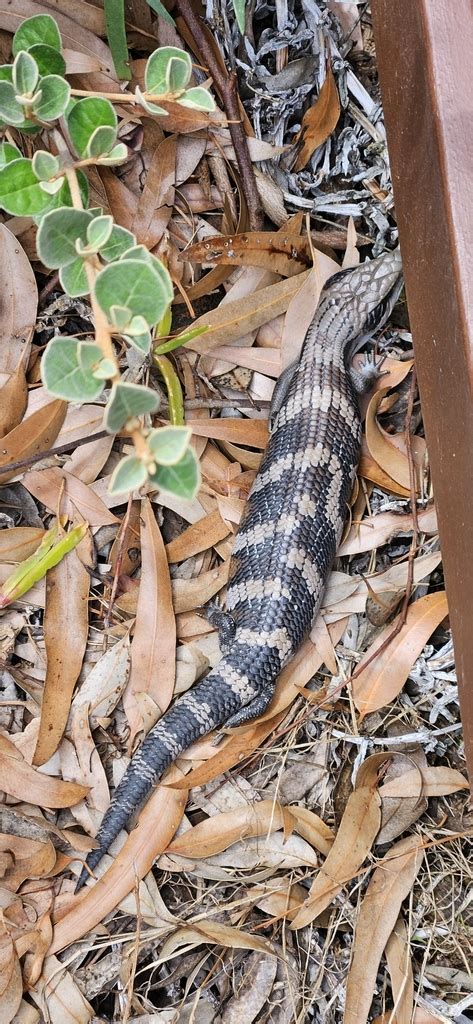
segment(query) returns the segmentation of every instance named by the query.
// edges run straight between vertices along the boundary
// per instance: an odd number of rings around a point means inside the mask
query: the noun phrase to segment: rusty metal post
[[[372,13],[405,278],[427,442],[429,450],[455,652],[468,770],[473,781],[473,279],[473,77],[470,69],[473,51],[473,16],[470,0],[391,0],[372,0]]]

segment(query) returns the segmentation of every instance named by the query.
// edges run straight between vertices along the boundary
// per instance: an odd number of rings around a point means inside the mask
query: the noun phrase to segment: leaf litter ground
[[[272,6],[257,1],[243,41],[230,10],[207,4],[207,42],[237,73],[249,155],[265,216],[264,231],[252,223],[254,199],[238,166],[223,112],[212,118],[190,110],[173,111],[165,122],[119,110],[131,160],[122,168],[90,175],[93,198],[168,263],[176,288],[173,333],[196,322],[210,329],[169,356],[179,377],[202,471],[202,489],[191,504],[150,492],[123,505],[108,495],[107,482],[128,439],[103,435],[99,405],[71,407],[50,400],[41,385],[40,356],[53,333],[91,335],[88,303],[65,297],[37,261],[33,224],[13,218],[2,223],[2,412],[0,572],[3,578],[35,550],[56,512],[90,523],[90,536],[2,617],[1,763],[4,798],[1,831],[2,950],[0,992],[7,1021],[288,1021],[463,1022],[471,1003],[468,837],[471,833],[455,673],[435,514],[406,308],[401,301],[380,341],[388,372],[367,404],[359,480],[343,542],[314,631],[279,680],[274,704],[264,718],[215,747],[207,737],[186,753],[150,799],[129,839],[104,860],[101,883],[74,899],[74,879],[134,745],[169,705],[219,659],[218,638],[201,611],[208,600],[224,595],[232,543],[267,437],[267,414],[275,379],[298,353],[323,281],[337,268],[395,243],[397,235],[369,15],[366,5],[306,0]],[[60,27],[79,89],[105,89],[103,67],[111,68],[101,10],[81,1],[63,5]],[[199,45],[180,16],[176,30],[136,2],[128,29],[136,81],[154,45],[189,45],[201,78]],[[0,17],[5,62],[15,19],[48,10],[32,0],[15,0]],[[161,395],[162,423],[168,419],[163,379],[128,351],[122,365],[130,382],[149,378]],[[108,91],[118,86],[108,71]]]

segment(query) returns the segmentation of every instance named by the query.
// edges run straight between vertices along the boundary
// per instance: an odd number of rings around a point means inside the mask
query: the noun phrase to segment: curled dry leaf
[[[398,483],[382,469],[370,453],[365,435],[363,434],[361,450],[361,455],[358,470],[359,476],[377,485],[377,486],[391,494],[402,497],[410,497],[410,489]]]
[[[67,407],[67,403],[56,399],[40,409],[24,420],[2,439],[0,462],[0,483],[4,484],[9,480],[18,475],[18,470],[9,471],[7,467],[10,463],[19,461],[49,449],[55,440],[65,417]]]
[[[29,802],[40,807],[52,808],[71,807],[87,794],[87,788],[74,783],[62,781],[39,772],[28,763],[13,743],[5,736],[0,734],[0,769],[1,787],[3,791],[16,800],[23,801],[27,793]]]
[[[49,955],[44,962],[42,974],[35,985],[31,988],[29,994],[42,1012],[47,1005],[49,1019],[52,1024],[89,1024],[94,1015],[93,1009],[80,990],[72,975],[55,956]]]
[[[160,960],[165,961],[181,947],[192,947],[208,942],[234,949],[250,949],[263,953],[275,955],[271,942],[265,939],[247,934],[235,928],[214,921],[207,920],[195,922],[190,921],[188,925],[179,929],[164,943],[160,953]]]
[[[310,267],[312,263],[311,247],[308,239],[299,235],[280,231],[278,232],[248,232],[240,234],[212,236],[185,249],[180,255],[181,260],[193,263],[205,263],[226,264],[241,266],[258,266],[286,277],[291,277]]]
[[[352,962],[348,978],[344,1022],[348,1024],[366,1024],[376,984],[376,978],[381,957],[397,920],[402,902],[410,892],[422,862],[423,851],[420,838],[411,836],[392,847],[374,871],[361,907],[355,931]]]
[[[292,170],[298,172],[304,168],[317,148],[329,137],[336,127],[340,114],[340,101],[334,76],[330,66],[328,65],[325,79],[316,101],[305,113],[303,117],[300,130],[295,140],[298,147],[298,155]]]
[[[58,916],[51,952],[56,952],[79,939],[111,912],[136,886],[137,879],[142,879],[150,869],[156,857],[166,849],[181,821],[188,795],[187,789],[176,791],[167,786],[157,786],[141,812],[138,822],[110,867],[91,888],[87,888],[78,896],[73,898],[70,905]],[[175,767],[173,773],[178,774]]]
[[[352,687],[353,697],[362,719],[369,713],[387,705],[398,695],[407,679],[411,668],[433,632],[448,613],[448,607],[445,591],[425,595],[408,607],[406,619],[400,630],[390,643],[367,665],[368,660],[383,644],[392,633],[395,623],[388,624],[380,633],[359,664],[360,673],[353,681]]]
[[[302,826],[299,822],[299,807],[285,807],[272,800],[265,800],[217,814],[198,824],[173,840],[166,852],[194,858],[202,858],[218,854],[233,844],[250,837],[267,836],[271,833],[284,829],[286,836],[295,829],[302,834],[304,829],[307,838],[319,850],[321,845],[326,849],[330,845],[327,841],[327,836],[330,832],[318,816],[308,810],[305,822],[301,817]]]
[[[33,761],[34,765],[43,765],[57,749],[67,723],[74,688],[80,673],[88,637],[88,602],[90,586],[90,575],[85,566],[92,564],[90,541],[86,535],[75,550],[69,552],[61,562],[47,573],[46,602],[44,621],[44,636],[47,659],[47,669],[42,701],[39,733]]]
[[[377,418],[377,412],[382,401],[390,389],[386,387],[375,392],[370,400],[367,411],[365,424],[367,448],[371,456],[383,472],[408,491],[410,490],[410,484],[409,461],[406,453],[402,451],[389,440],[389,436],[381,427]]]
[[[0,850],[5,867],[2,873],[2,886],[9,891],[16,892],[25,880],[29,878],[40,878],[50,873],[55,866],[56,858],[56,851],[51,840],[41,841],[13,835],[0,834]]]
[[[380,826],[381,817],[380,808],[380,798],[374,781],[371,785],[360,786],[350,795],[333,845],[327,856],[323,866],[313,882],[308,896],[291,923],[291,929],[299,929],[311,923],[329,906],[347,881],[356,875],[371,849]]]
[[[377,845],[393,841],[422,815],[427,807],[427,800],[423,785],[424,772],[427,768],[427,761],[423,748],[419,746],[411,750],[404,752],[393,752],[383,778],[383,783],[379,790],[382,802],[382,809],[381,827],[377,839]],[[402,782],[409,771],[416,777],[416,785],[411,787],[411,793],[403,789]],[[390,786],[394,788],[394,793],[390,790]]]
[[[137,735],[144,727],[140,706],[141,695],[148,695],[162,715],[170,703],[174,688],[176,669],[176,629],[173,605],[171,583],[165,546],[150,501],[145,498],[142,503],[141,522],[141,544],[142,566],[138,595],[137,616],[131,650],[131,671],[129,683],[124,695],[124,706],[130,728],[130,750]]]
[[[88,707],[92,728],[97,727],[102,720],[109,717],[117,705],[128,679],[130,666],[130,646],[128,634],[102,655],[91,670],[75,696],[73,702],[73,710],[77,712],[81,708]]]
[[[226,1002],[222,1024],[251,1024],[257,1017],[270,998],[277,971],[277,961],[274,955],[270,956],[262,955],[259,951],[252,954],[246,959],[244,979],[236,994]]]

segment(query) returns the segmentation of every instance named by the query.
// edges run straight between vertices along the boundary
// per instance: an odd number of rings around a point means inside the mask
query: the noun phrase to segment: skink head
[[[322,292],[317,313],[317,328],[322,337],[325,333],[343,346],[345,350],[353,353],[368,338],[386,322],[400,293],[403,284],[400,250],[398,248],[374,259],[340,272],[328,279]]]

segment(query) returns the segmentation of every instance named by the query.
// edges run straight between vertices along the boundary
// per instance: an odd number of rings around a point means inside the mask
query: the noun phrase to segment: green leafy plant
[[[49,394],[70,402],[96,401],[105,396],[104,426],[112,433],[120,431],[131,436],[135,451],[121,460],[112,476],[111,491],[118,494],[149,484],[191,499],[199,487],[199,467],[190,443],[190,431],[185,427],[180,382],[164,353],[196,336],[196,329],[158,345],[170,332],[173,286],[167,267],[100,208],[88,208],[87,167],[119,165],[128,159],[128,148],[119,138],[119,124],[113,103],[140,105],[152,116],[167,117],[166,102],[210,113],[216,106],[206,87],[192,85],[192,61],[186,52],[171,45],[152,52],[145,67],[144,89],[114,94],[76,96],[65,78],[66,68],[58,26],[51,15],[41,14],[23,21],[12,40],[13,63],[0,66],[0,125],[42,137],[31,160],[11,141],[0,142],[0,207],[13,216],[32,216],[38,225],[37,250],[44,267],[58,271],[63,290],[71,296],[90,296],[95,332],[93,341],[61,336],[51,339],[42,358],[42,379]],[[145,359],[151,354],[168,392],[171,426],[154,429],[149,419],[159,406],[159,394],[146,386],[122,380],[114,341],[131,346]],[[121,37],[117,49],[126,60],[125,41]]]

